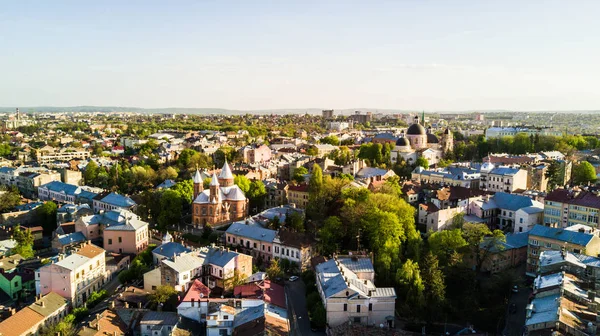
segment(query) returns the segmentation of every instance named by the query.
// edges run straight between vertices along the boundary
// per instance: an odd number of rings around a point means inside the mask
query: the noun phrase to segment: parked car
[[[297,276],[291,276],[289,279],[290,282],[293,282],[299,279],[299,277]]]
[[[517,285],[515,285],[514,287],[513,285],[512,292],[514,293],[518,293],[519,291],[519,289]]]

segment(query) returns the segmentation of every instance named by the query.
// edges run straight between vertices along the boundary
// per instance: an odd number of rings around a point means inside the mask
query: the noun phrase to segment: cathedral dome
[[[401,147],[406,146],[410,146],[410,145],[407,139],[403,137],[400,137],[396,142],[396,146],[400,146]]]
[[[421,125],[417,123],[413,124],[407,129],[407,134],[410,135],[425,135],[426,133],[426,132],[425,128]]]
[[[438,138],[435,134],[429,133],[427,135],[427,142],[430,144],[435,144],[439,143],[439,139]]]

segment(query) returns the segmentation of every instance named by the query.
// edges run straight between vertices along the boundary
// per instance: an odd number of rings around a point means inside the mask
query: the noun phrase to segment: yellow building
[[[558,251],[563,249],[568,252],[583,254],[596,257],[600,252],[600,239],[595,233],[589,232],[585,232],[585,228],[581,226],[577,226],[566,228],[551,227],[540,225],[536,225],[529,233],[527,264],[526,274],[534,276],[538,267],[539,257],[541,252],[551,250]]]

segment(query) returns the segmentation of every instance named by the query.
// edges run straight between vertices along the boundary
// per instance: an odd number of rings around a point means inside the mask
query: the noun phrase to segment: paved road
[[[310,322],[306,305],[306,297],[305,286],[301,278],[293,282],[286,281],[286,285],[285,288],[288,301],[288,316],[290,323],[291,335],[304,336],[321,335],[325,335],[325,333],[318,333],[311,331]]]
[[[518,293],[511,293],[508,306],[510,307],[511,304],[515,304],[516,308],[516,312],[514,313],[507,312],[506,326],[503,334],[506,336],[523,336],[523,329],[525,322],[525,317],[526,313],[525,309],[528,302],[529,296],[532,291],[530,288],[525,287],[521,287]]]

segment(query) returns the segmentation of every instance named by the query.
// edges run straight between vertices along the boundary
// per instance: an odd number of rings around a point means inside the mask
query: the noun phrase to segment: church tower
[[[441,138],[441,148],[444,154],[453,151],[453,134],[449,127],[444,131],[444,132]]]
[[[219,175],[218,180],[220,185],[224,187],[229,187],[233,185],[234,183],[234,177],[231,170],[229,165],[225,159],[225,162]]]
[[[203,191],[203,181],[200,173],[198,169],[197,169],[195,174],[193,177],[193,200],[195,200],[199,194]]]

